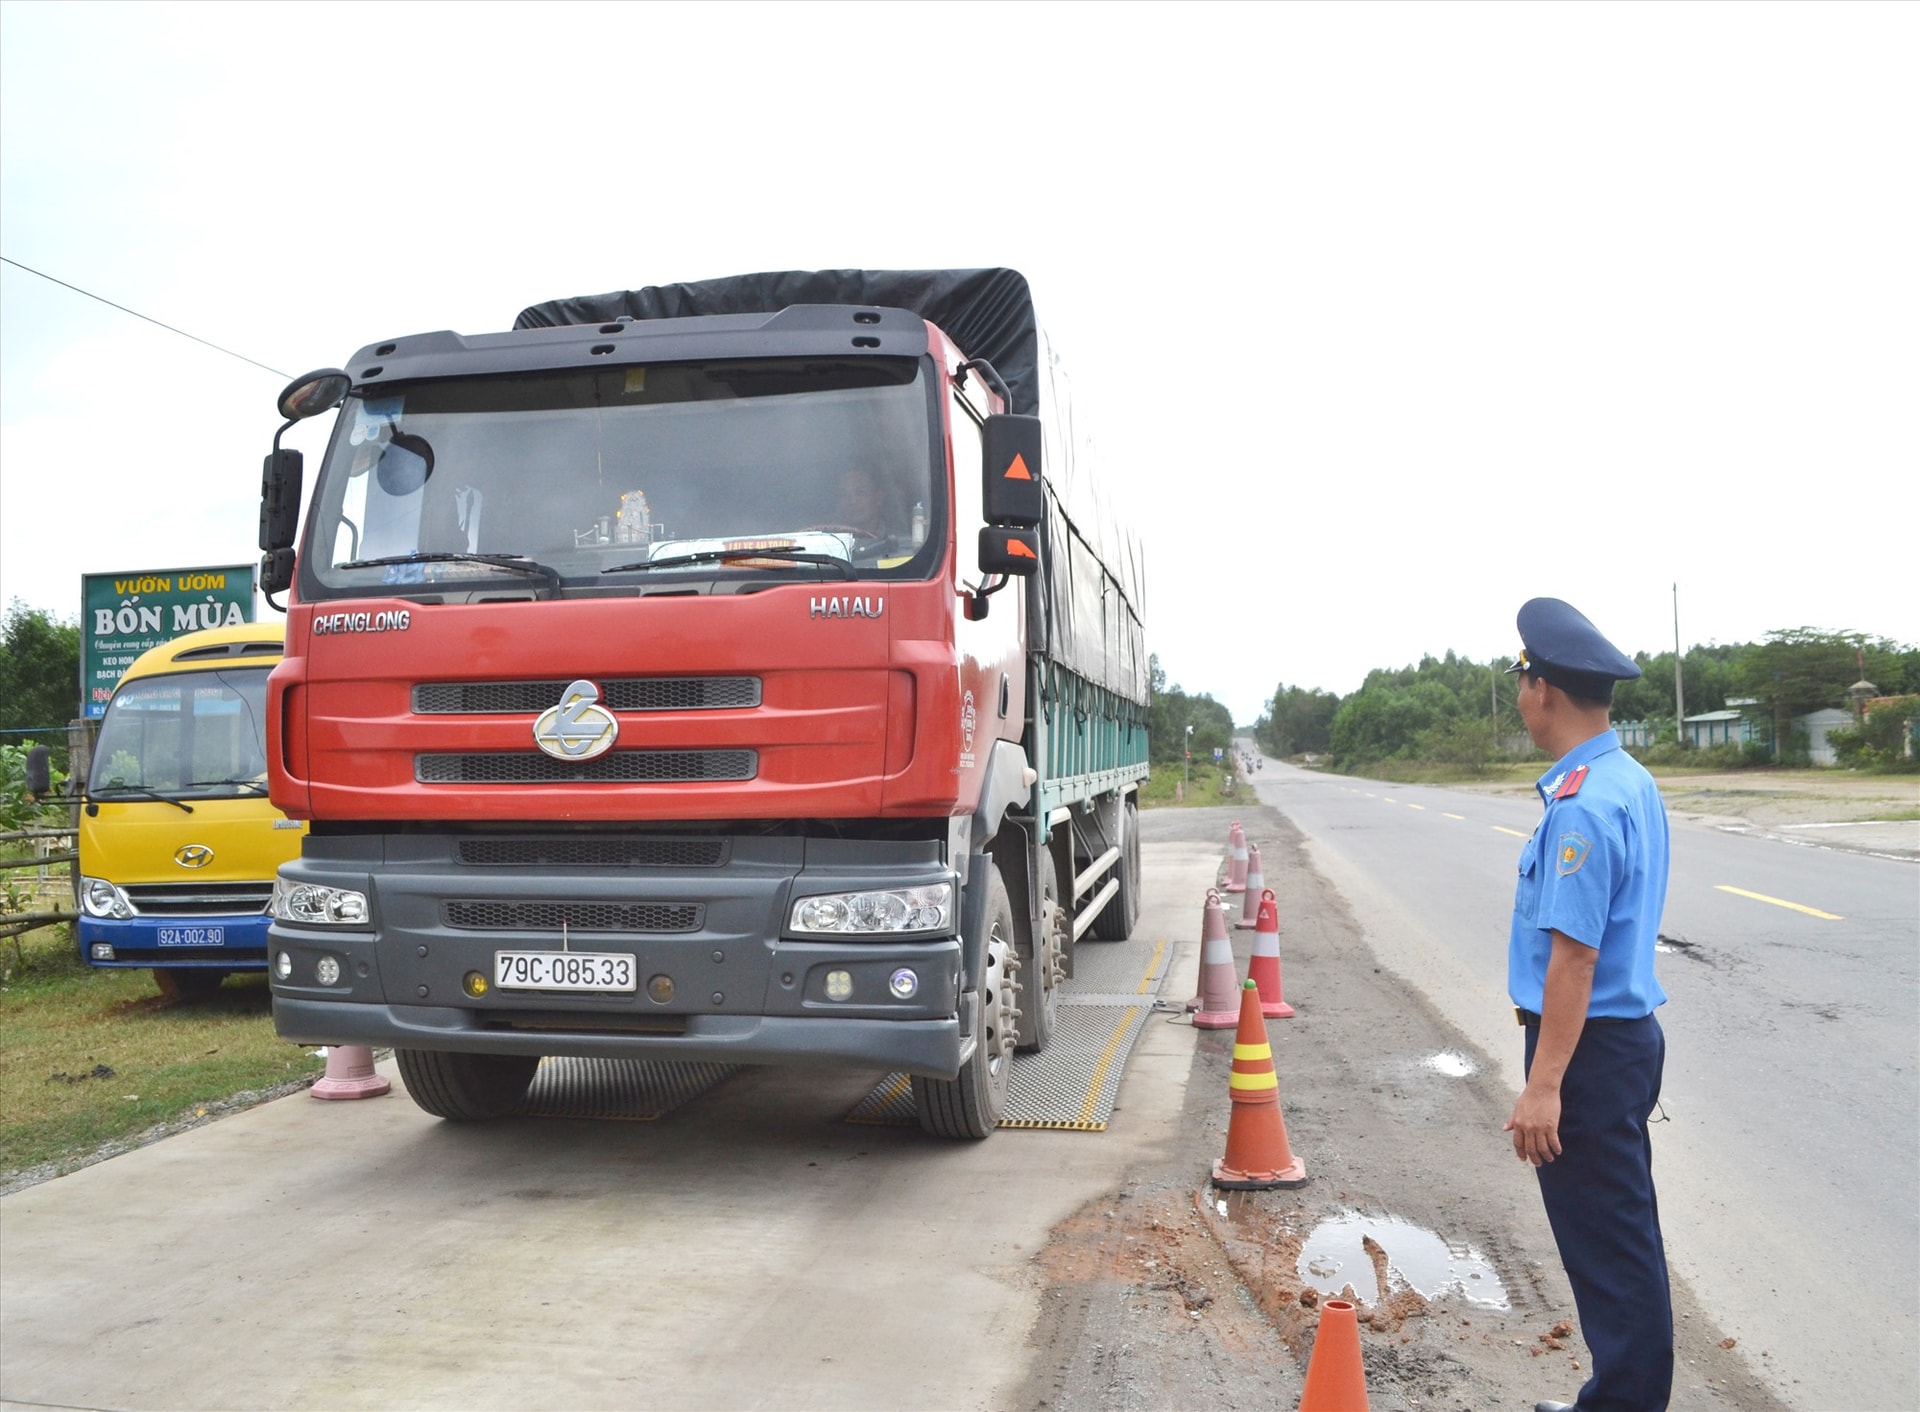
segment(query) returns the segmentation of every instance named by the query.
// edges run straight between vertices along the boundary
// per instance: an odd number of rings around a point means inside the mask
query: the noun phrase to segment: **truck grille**
[[[702,908],[696,905],[556,902],[450,901],[444,906],[448,926],[489,932],[526,931],[561,932],[563,927],[572,932],[688,932],[698,930],[702,923]]]
[[[602,702],[609,710],[629,712],[714,710],[758,707],[761,702],[761,681],[752,677],[614,679],[600,684]],[[571,680],[558,680],[417,684],[412,691],[412,710],[418,714],[511,714],[543,712],[560,701]]]
[[[525,839],[461,839],[456,860],[463,865],[491,867],[714,868],[725,862],[727,847],[720,839],[583,838]]]
[[[247,916],[263,913],[269,904],[272,882],[246,882],[227,884],[129,885],[124,890],[137,911],[143,915]]]
[[[712,750],[708,751],[616,751],[583,763],[566,762],[534,752],[422,754],[416,757],[416,780],[425,784],[656,783],[751,780],[757,774],[757,753],[752,750]]]

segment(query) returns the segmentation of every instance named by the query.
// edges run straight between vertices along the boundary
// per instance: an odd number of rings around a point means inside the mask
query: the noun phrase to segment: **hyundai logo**
[[[582,761],[594,758],[611,749],[617,737],[618,727],[615,717],[598,703],[600,691],[590,681],[578,680],[567,687],[559,704],[540,714],[533,726],[534,741],[543,752],[560,759]]]
[[[202,868],[210,864],[214,856],[213,851],[209,846],[198,844],[188,844],[177,849],[173,856],[176,863],[183,867],[193,869]]]

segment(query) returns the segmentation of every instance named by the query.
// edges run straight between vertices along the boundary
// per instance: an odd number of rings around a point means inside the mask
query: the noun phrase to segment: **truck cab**
[[[104,714],[87,781],[78,834],[80,881],[79,947],[84,960],[99,968],[150,968],[163,995],[174,998],[206,994],[232,972],[265,969],[269,898],[278,865],[298,856],[305,827],[276,810],[267,794],[264,715],[268,676],[284,655],[284,626],[269,623],[232,625],[183,635],[141,654],[118,682]]]

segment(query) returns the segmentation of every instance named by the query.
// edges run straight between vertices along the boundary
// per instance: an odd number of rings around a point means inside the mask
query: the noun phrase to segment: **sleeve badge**
[[[1570,875],[1578,871],[1587,859],[1592,845],[1582,834],[1570,831],[1560,835],[1556,853],[1556,871],[1561,876]]]

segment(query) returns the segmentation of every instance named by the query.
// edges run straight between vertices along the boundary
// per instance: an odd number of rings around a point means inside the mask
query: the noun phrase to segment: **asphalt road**
[[[1660,1013],[1669,1044],[1663,1105],[1671,1122],[1656,1128],[1656,1175],[1671,1263],[1786,1402],[1809,1410],[1920,1407],[1920,1243],[1916,1237],[1916,1183],[1920,1170],[1920,867],[1912,860],[1788,844],[1781,839],[1681,820],[1673,828],[1674,859],[1658,973],[1671,1001]],[[1517,854],[1541,812],[1534,799],[1357,781],[1266,762],[1252,778],[1260,801],[1281,811],[1310,838],[1313,861],[1344,893],[1381,958],[1457,1021],[1519,1088],[1520,1038],[1483,1000],[1505,990],[1505,933]]]

